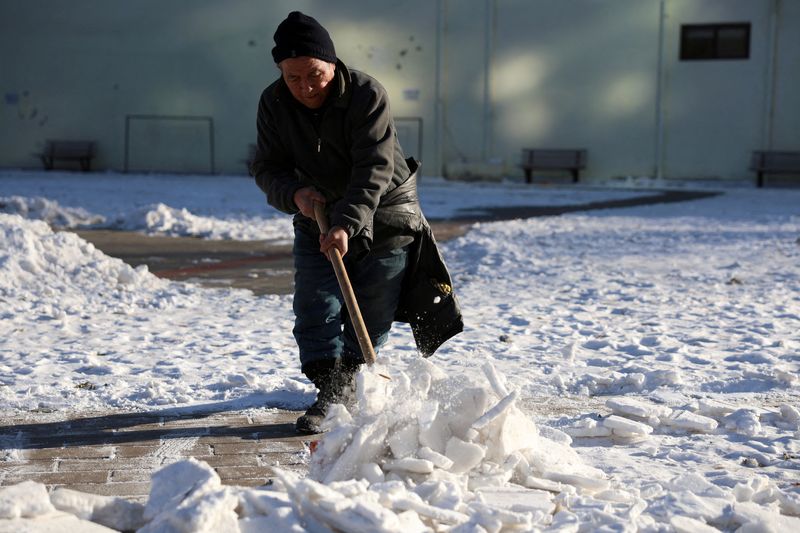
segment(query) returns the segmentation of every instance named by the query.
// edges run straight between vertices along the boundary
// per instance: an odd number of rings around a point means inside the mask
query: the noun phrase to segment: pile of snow
[[[167,289],[169,283],[151,275],[145,265],[134,268],[118,259],[109,257],[75,234],[67,232],[53,232],[45,222],[25,220],[18,215],[0,214],[0,295],[4,296],[16,312],[34,312],[44,317],[61,320],[67,315],[111,310],[118,311],[134,306],[158,308],[160,298],[158,293]]]
[[[105,223],[105,217],[88,212],[85,208],[76,207],[62,207],[57,201],[38,196],[30,198],[19,196],[10,196],[8,197],[0,197],[0,213],[15,214],[27,219],[43,221],[55,227],[62,228],[73,228],[84,226],[99,225]]]
[[[152,204],[118,215],[110,226],[115,229],[133,231],[143,231],[149,234],[158,234],[172,236],[190,236],[221,240],[264,240],[287,241],[293,234],[291,218],[287,217],[268,219],[254,216],[248,217],[239,216],[231,219],[220,219],[213,217],[195,215],[185,208],[174,208],[162,203]]]
[[[290,216],[270,217],[240,214],[226,218],[197,215],[185,207],[175,208],[159,202],[105,215],[90,212],[83,208],[63,206],[57,201],[42,197],[0,197],[0,213],[15,214],[30,220],[40,220],[57,229],[75,229],[84,228],[135,231],[168,236],[188,236],[219,240],[271,240],[282,242],[289,240],[293,232]]]
[[[217,531],[236,532],[280,531],[415,532],[438,531],[465,532],[503,532],[548,529],[579,530],[579,523],[594,529],[616,530],[671,527],[678,531],[703,531],[711,528],[786,531],[800,528],[800,500],[760,475],[729,488],[714,485],[698,474],[685,474],[640,489],[628,487],[584,463],[570,445],[572,439],[558,430],[537,426],[516,407],[518,391],[508,389],[506,379],[487,363],[482,380],[448,375],[428,360],[418,359],[388,380],[380,367],[362,371],[358,377],[358,404],[349,412],[343,405],[334,405],[324,423],[328,430],[312,453],[309,478],[276,468],[272,482],[256,489],[225,486],[211,466],[193,459],[176,461],[155,473],[146,505],[59,488],[49,495],[43,485],[30,482],[0,489],[0,516],[10,528],[68,519],[94,522],[115,530],[136,530],[140,533]],[[619,414],[609,427],[627,437],[633,417],[670,416],[666,411],[637,401],[616,400],[608,404]]]
[[[264,371],[263,354],[281,351],[288,367],[294,359],[294,345],[291,335],[291,308],[288,299],[269,295],[255,300],[247,290],[206,290],[191,284],[171,282],[155,277],[144,265],[134,268],[118,259],[107,256],[74,233],[53,231],[45,222],[26,220],[18,215],[0,214],[0,339],[0,347],[6,355],[0,365],[0,402],[4,409],[62,409],[66,410],[110,408],[147,409],[154,405],[199,403],[227,397],[231,390],[250,392],[252,405],[269,405],[298,409],[307,404],[314,388],[298,376]],[[284,365],[272,355],[274,369]],[[213,357],[215,365],[203,364]],[[187,377],[202,384],[187,383]]]

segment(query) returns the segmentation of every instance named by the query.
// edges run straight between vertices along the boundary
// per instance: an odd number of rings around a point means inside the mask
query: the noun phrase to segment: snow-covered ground
[[[334,413],[335,426],[313,455],[308,479],[285,473],[268,489],[226,489],[206,464],[178,462],[154,477],[151,498],[145,509],[59,490],[49,495],[36,483],[0,489],[0,517],[51,516],[56,508],[121,529],[149,523],[144,531],[167,531],[170,523],[218,524],[217,531],[257,531],[278,523],[283,530],[399,531],[624,530],[800,530],[800,189],[727,188],[717,197],[690,202],[475,225],[466,236],[442,245],[465,315],[466,329],[426,362],[417,359],[409,329],[400,324],[378,356],[391,383],[368,371],[361,375],[359,409]],[[313,400],[313,389],[299,372],[292,335],[291,296],[254,296],[245,290],[213,289],[166,281],[107,256],[72,233],[55,231],[41,219],[60,227],[90,225],[213,238],[285,239],[291,221],[269,209],[252,180],[233,177],[98,175],[2,171],[0,175],[0,399],[4,416],[46,411],[68,413],[192,406],[226,400],[243,409],[270,407],[302,409]],[[427,216],[441,218],[492,205],[564,205],[630,197],[643,193],[619,188],[525,186],[518,184],[460,184],[423,179],[420,193]],[[13,442],[2,442],[1,461],[19,458]]]
[[[267,206],[264,196],[248,176],[204,176],[148,175],[105,173],[84,174],[54,171],[46,174],[18,171],[0,170],[0,212],[19,214],[25,218],[43,220],[59,228],[89,227],[139,231],[174,236],[196,236],[214,239],[257,240],[262,239],[283,241],[292,235],[291,218]],[[641,196],[646,193],[619,190],[608,193],[596,189],[576,190],[553,188],[533,188],[518,184],[507,186],[446,182],[441,179],[425,178],[422,204],[426,214],[440,218],[467,217],[483,206],[565,205]]]

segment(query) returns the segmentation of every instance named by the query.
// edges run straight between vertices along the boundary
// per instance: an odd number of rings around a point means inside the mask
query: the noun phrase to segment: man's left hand
[[[348,250],[349,235],[346,230],[339,226],[335,226],[325,235],[320,235],[320,250],[327,258],[329,251],[333,248],[338,249],[341,255],[344,257]]]

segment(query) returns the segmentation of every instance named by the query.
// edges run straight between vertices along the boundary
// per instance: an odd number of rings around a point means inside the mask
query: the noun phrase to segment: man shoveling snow
[[[417,161],[405,156],[397,138],[386,91],[373,77],[347,68],[338,57],[328,32],[314,19],[295,10],[277,27],[272,55],[282,76],[262,92],[257,117],[258,143],[251,173],[273,207],[294,216],[294,242],[295,286],[293,307],[296,319],[293,331],[299,350],[302,372],[320,389],[316,401],[297,422],[297,431],[316,434],[331,403],[352,403],[355,376],[364,359],[353,321],[343,310],[343,296],[327,254],[336,248],[343,258],[373,346],[384,344],[394,319],[411,323],[419,351],[430,356],[441,344],[464,328],[451,280],[418,202],[416,181]],[[313,204],[322,203],[331,228],[320,237]]]

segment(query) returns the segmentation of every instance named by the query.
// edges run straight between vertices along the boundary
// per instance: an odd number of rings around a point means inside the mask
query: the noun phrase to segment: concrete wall
[[[9,121],[17,134],[12,142],[0,146],[0,160],[4,166],[29,166],[35,163],[27,156],[47,138],[89,138],[99,140],[97,168],[122,169],[124,162],[126,115],[213,116],[217,154],[216,170],[234,169],[236,160],[245,156],[248,137],[245,122],[253,120],[254,97],[270,66],[264,59],[268,36],[258,23],[260,11],[254,3],[241,3],[229,11],[223,3],[159,1],[112,2],[93,0],[72,2],[33,0],[29,2],[4,2],[0,25],[0,44],[5,65],[1,89],[7,96],[2,112],[3,130]],[[184,136],[173,131],[181,126],[153,123],[149,130],[167,135],[165,142],[154,142],[152,147],[179,154],[183,160],[193,161],[185,170],[208,169],[208,141],[200,130]],[[10,93],[18,95],[18,109],[7,100]]]
[[[665,78],[664,103],[665,115],[663,171],[666,176],[682,178],[697,177],[738,178],[746,176],[751,150],[761,148],[765,117],[764,109],[767,85],[767,67],[770,53],[769,38],[770,2],[754,2],[750,0],[673,0],[668,3],[665,46]],[[680,26],[684,24],[709,22],[751,22],[750,58],[745,60],[678,61]]]
[[[772,105],[768,111],[770,115],[770,127],[765,145],[776,149],[791,150],[800,150],[800,2],[791,0],[778,1],[777,13],[775,57],[775,66],[773,70],[773,82]]]
[[[589,166],[586,176],[645,175],[653,170],[654,100],[656,93],[658,2],[635,0],[604,2],[581,0],[559,3],[559,8],[546,1],[499,0],[492,77],[493,99],[496,103],[493,124],[493,152],[513,165],[517,163],[521,147],[562,148],[588,148]]]
[[[760,148],[800,149],[800,2],[789,0],[441,0],[374,1],[146,0],[115,1],[101,0],[0,0],[0,167],[40,167],[31,155],[49,138],[96,139],[100,146],[95,168],[120,170],[128,168],[196,172],[240,173],[254,132],[258,94],[279,75],[270,58],[273,30],[289,11],[298,9],[316,16],[330,31],[343,61],[378,78],[387,87],[398,120],[398,130],[407,153],[423,159],[425,173],[522,175],[516,165],[522,147],[580,147],[589,149],[588,178],[660,174],[667,177],[750,178],[747,166],[750,150]],[[680,26],[684,23],[751,22],[751,58],[740,61],[678,61]]]
[[[424,118],[425,140],[433,139],[434,94],[436,3],[416,2],[415,9],[354,1],[327,2],[231,0],[135,0],[127,1],[87,0],[63,1],[48,0],[4,1],[0,4],[0,90],[5,95],[0,110],[0,167],[37,167],[41,165],[30,154],[42,148],[46,138],[98,139],[97,169],[122,169],[126,161],[126,115],[148,115],[130,122],[128,145],[128,168],[196,172],[210,171],[208,121],[185,119],[213,118],[215,172],[243,173],[248,144],[254,141],[257,100],[263,88],[279,76],[270,54],[274,29],[289,11],[298,9],[315,15],[333,34],[339,56],[353,67],[367,71],[387,86],[396,116]],[[432,160],[432,145],[427,143],[424,154],[415,154],[417,134],[415,121],[398,121],[409,141],[408,154]]]

